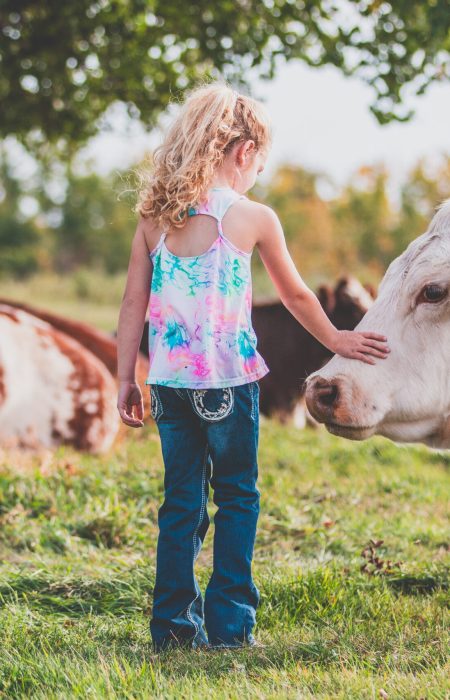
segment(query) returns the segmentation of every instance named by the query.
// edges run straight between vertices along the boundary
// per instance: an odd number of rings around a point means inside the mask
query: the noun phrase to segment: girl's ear
[[[249,157],[253,156],[256,150],[255,143],[252,139],[246,141],[239,144],[236,153],[236,160],[237,164],[241,166],[245,165],[246,161]]]
[[[253,156],[256,151],[256,145],[254,141],[250,139],[251,140],[247,140],[244,144],[245,152],[247,156]]]

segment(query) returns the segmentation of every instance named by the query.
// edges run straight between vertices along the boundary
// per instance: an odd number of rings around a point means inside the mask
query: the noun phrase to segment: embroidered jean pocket
[[[150,413],[155,422],[158,422],[163,413],[163,409],[157,385],[150,385]]]
[[[207,421],[212,422],[221,420],[230,414],[233,408],[234,400],[234,393],[233,388],[228,388],[210,389],[199,390],[195,389],[189,390],[189,394],[192,405],[197,415]]]

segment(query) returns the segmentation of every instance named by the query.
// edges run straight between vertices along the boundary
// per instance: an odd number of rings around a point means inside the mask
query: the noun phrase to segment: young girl
[[[143,400],[135,378],[135,365],[150,293],[149,320],[150,369],[146,383],[150,385],[152,415],[158,426],[165,468],[165,498],[158,515],[159,529],[151,633],[155,651],[174,645],[233,647],[256,643],[252,633],[260,593],[252,579],[251,566],[259,508],[257,449],[259,412],[259,381],[269,370],[257,350],[257,342],[251,321],[252,299],[250,261],[255,246],[284,304],[298,321],[334,353],[374,364],[372,357],[386,358],[388,351],[384,336],[368,332],[338,331],[329,320],[313,292],[303,282],[289,254],[280,223],[273,209],[245,197],[264,167],[271,143],[270,126],[262,104],[218,82],[193,90],[154,155],[154,172],[139,201],[140,218],[133,241],[126,286],[119,317],[118,336],[119,413],[123,422],[132,427],[143,426]],[[193,569],[209,525],[207,506],[210,483],[218,509],[215,516],[213,571],[203,599]]]

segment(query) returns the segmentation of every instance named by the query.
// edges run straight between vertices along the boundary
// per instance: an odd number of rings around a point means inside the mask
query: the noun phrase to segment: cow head
[[[335,305],[333,311],[329,314],[331,322],[339,329],[353,329],[362,318],[371,306],[376,295],[368,291],[356,278],[347,276],[338,280],[334,290]]]
[[[387,359],[377,361],[374,365],[335,356],[321,369],[307,379],[306,399],[309,411],[320,422],[324,422],[330,432],[352,439],[364,439],[377,433],[399,442],[421,442],[437,448],[450,448],[450,199],[437,212],[427,232],[412,242],[403,254],[391,263],[380,286],[378,297],[355,329],[378,332],[387,336],[391,351]]]

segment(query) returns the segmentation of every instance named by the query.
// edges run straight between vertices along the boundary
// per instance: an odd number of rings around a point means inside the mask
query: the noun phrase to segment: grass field
[[[400,448],[382,439],[353,444],[310,429],[300,432],[265,421],[262,426],[260,470],[261,511],[253,571],[261,596],[256,634],[266,647],[237,651],[152,654],[148,626],[154,573],[157,511],[162,495],[162,467],[159,440],[150,420],[142,430],[133,432],[108,455],[93,458],[65,448],[35,456],[4,452],[0,458],[0,698],[343,698],[449,698],[446,626],[448,538],[449,457],[419,448]],[[197,566],[199,581],[204,586],[211,569],[212,524]],[[363,557],[362,551],[371,538],[377,545]]]
[[[154,424],[148,420],[143,430],[132,430],[109,454],[94,458],[66,448],[33,456],[18,452],[0,452],[0,699],[139,698],[190,699],[309,698],[450,698],[447,661],[450,457],[418,447],[402,448],[380,438],[357,444],[332,437],[324,431],[297,431],[265,420],[261,427],[260,470],[261,511],[253,571],[261,596],[255,633],[265,647],[238,651],[151,654],[149,618],[154,577],[157,511],[162,499],[163,473],[159,441]],[[0,295],[27,301],[90,322],[107,331],[115,328],[125,277],[99,278],[89,270],[70,276],[41,275],[24,283],[1,280]],[[213,523],[196,566],[203,589],[211,570]]]

